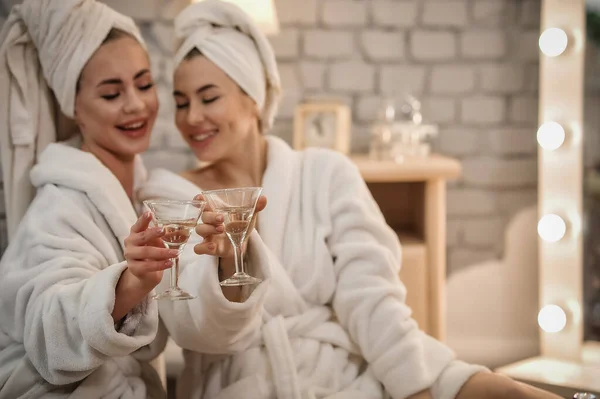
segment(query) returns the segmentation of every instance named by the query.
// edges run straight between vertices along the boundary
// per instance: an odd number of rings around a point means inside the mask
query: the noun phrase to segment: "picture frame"
[[[293,145],[294,149],[301,150],[310,147],[328,148],[348,155],[350,151],[351,121],[351,112],[349,107],[341,102],[331,101],[312,101],[299,104],[296,108],[294,120]]]

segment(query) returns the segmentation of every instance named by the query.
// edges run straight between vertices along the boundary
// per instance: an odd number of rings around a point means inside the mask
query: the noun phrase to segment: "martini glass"
[[[173,265],[170,270],[170,287],[165,291],[155,295],[152,299],[188,300],[196,297],[181,289],[178,285],[179,269],[179,258],[190,236],[192,231],[196,226],[206,204],[206,202],[197,200],[187,201],[163,200],[147,200],[143,202],[151,211],[158,226],[164,228],[164,234],[161,238],[165,246],[170,249],[174,249],[178,250],[178,254],[173,260]]]
[[[255,213],[256,204],[262,190],[260,187],[250,187],[248,188],[237,188],[206,191],[202,192],[204,197],[214,212],[223,215],[224,221],[225,232],[234,247],[235,264],[236,272],[230,277],[220,283],[221,286],[240,286],[260,283],[262,280],[250,275],[245,272],[242,246],[247,237],[248,231]]]

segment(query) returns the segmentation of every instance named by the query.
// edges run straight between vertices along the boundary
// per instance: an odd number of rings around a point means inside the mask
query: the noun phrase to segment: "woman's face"
[[[200,161],[213,162],[237,156],[241,153],[248,137],[253,134],[258,134],[258,110],[255,102],[241,90],[237,84],[224,72],[204,56],[198,55],[183,61],[176,69],[174,75],[174,95],[177,108],[175,122],[184,139]]]
[[[150,142],[150,134],[156,118],[158,107],[158,101],[151,74],[147,53],[133,37],[124,36],[105,43],[96,51],[82,71],[75,106],[75,119],[81,131],[86,148],[91,151],[98,150],[108,152],[122,159],[129,159],[147,149]]]

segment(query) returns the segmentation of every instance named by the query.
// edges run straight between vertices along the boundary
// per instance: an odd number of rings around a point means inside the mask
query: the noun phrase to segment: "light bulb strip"
[[[566,146],[564,135],[556,125],[548,124],[554,122],[569,134],[572,126],[583,126],[583,86],[584,46],[577,40],[584,40],[585,18],[585,0],[543,0],[540,42],[544,41],[542,37],[548,28],[563,28],[569,41],[567,50],[556,56],[540,55],[540,73],[539,116],[541,133],[538,157],[539,188],[538,192],[540,223],[539,256],[540,310],[547,305],[566,303],[582,303],[582,241],[580,229],[574,227],[572,220],[573,215],[580,215],[582,210],[582,140],[572,140],[570,136]],[[540,330],[542,356],[578,360],[581,355],[582,327],[581,319],[567,317],[567,326],[554,333]],[[545,35],[563,36],[556,29]],[[551,240],[544,240],[544,235]]]

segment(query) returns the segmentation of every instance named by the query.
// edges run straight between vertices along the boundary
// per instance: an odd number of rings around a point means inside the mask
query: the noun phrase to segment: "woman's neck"
[[[96,145],[89,145],[84,141],[82,144],[81,149],[92,154],[98,158],[102,164],[110,170],[120,182],[130,200],[134,201],[134,157],[119,157],[112,153]]]
[[[220,182],[224,187],[262,186],[262,179],[266,168],[267,160],[268,143],[264,135],[257,133],[248,135],[248,139],[241,142],[229,157],[210,166],[215,180]]]

